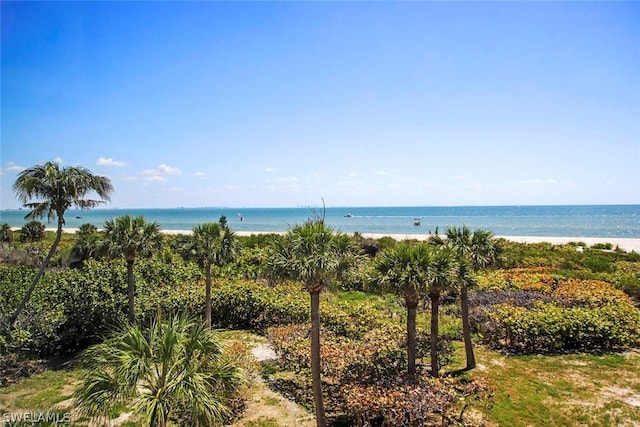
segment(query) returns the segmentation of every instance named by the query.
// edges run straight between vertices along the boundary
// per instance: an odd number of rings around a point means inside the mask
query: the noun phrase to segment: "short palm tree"
[[[432,237],[429,243],[440,246],[447,246],[453,249],[458,257],[459,267],[457,277],[457,282],[460,293],[461,307],[461,312],[466,359],[466,369],[474,369],[476,364],[471,335],[471,330],[469,316],[468,290],[474,283],[470,270],[477,271],[495,264],[498,258],[499,250],[491,232],[479,229],[472,232],[466,225],[460,228],[450,227],[446,230],[445,239],[438,235]]]
[[[437,356],[438,352],[439,322],[439,305],[442,292],[452,287],[458,267],[457,261],[452,251],[447,248],[439,248],[432,252],[432,258],[429,264],[426,276],[429,291],[428,292],[431,303],[430,351],[431,367],[431,375],[437,378],[439,375],[439,364]]]
[[[81,263],[89,258],[97,256],[100,248],[99,237],[97,234],[97,227],[88,223],[80,226],[76,233],[76,239],[71,250],[71,255],[74,263]]]
[[[206,294],[205,301],[205,318],[207,326],[211,328],[211,289],[212,267],[213,265],[220,267],[232,260],[236,253],[237,249],[237,242],[234,232],[226,225],[226,221],[223,216],[218,223],[206,223],[197,225],[193,227],[193,235],[187,245],[187,255],[200,263],[205,269]]]
[[[128,297],[129,319],[133,323],[135,319],[135,299],[134,266],[137,257],[149,257],[155,253],[162,245],[162,235],[160,231],[160,225],[156,222],[147,222],[143,216],[132,217],[129,215],[123,215],[114,219],[110,219],[105,222],[104,230],[105,234],[103,243],[106,254],[113,258],[122,257],[126,258],[127,266]]]
[[[221,426],[229,412],[229,403],[244,381],[243,373],[224,354],[224,348],[217,333],[201,323],[179,316],[175,316],[164,322],[154,321],[147,330],[131,324],[125,325],[111,338],[86,350],[81,359],[86,368],[82,382],[73,395],[80,414],[96,417],[106,417],[118,405],[124,404],[142,416],[145,425],[152,427],[165,427],[171,419],[176,425]]]
[[[268,262],[268,269],[283,278],[290,278],[298,280],[304,283],[310,295],[312,327],[311,332],[311,355],[312,379],[317,426],[326,426],[326,422],[322,392],[321,375],[320,342],[320,324],[319,309],[320,293],[332,280],[346,276],[354,265],[359,256],[358,249],[354,246],[350,237],[342,233],[337,233],[320,219],[306,221],[303,225],[292,228],[282,239],[274,240]]]
[[[438,357],[439,311],[439,303],[442,292],[451,286],[457,264],[451,250],[436,248],[423,244],[415,244],[404,242],[399,244],[394,248],[383,253],[375,263],[383,289],[403,296],[407,307],[407,350],[408,374],[414,378],[416,371],[415,363],[416,355],[416,317],[417,307],[421,298],[427,293],[431,301],[430,359],[432,376],[439,377]]]
[[[56,237],[47,255],[19,305],[8,321],[11,327],[28,302],[36,286],[48,265],[61,239],[63,227],[65,223],[64,216],[67,210],[73,206],[83,209],[92,208],[110,199],[113,187],[109,178],[96,175],[87,169],[79,166],[60,167],[57,162],[48,162],[25,169],[19,174],[13,186],[16,196],[23,205],[31,210],[24,219],[34,219],[47,217],[49,221],[57,219]],[[96,193],[100,200],[88,199],[87,196]]]
[[[413,378],[416,373],[416,315],[419,302],[428,292],[428,280],[427,275],[432,257],[432,251],[425,244],[415,245],[404,241],[392,249],[384,252],[376,259],[375,265],[378,276],[377,282],[382,286],[382,290],[400,295],[404,298],[407,311],[407,358],[408,374]]]

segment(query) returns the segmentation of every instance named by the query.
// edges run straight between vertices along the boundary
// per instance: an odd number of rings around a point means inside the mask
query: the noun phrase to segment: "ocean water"
[[[497,235],[526,236],[640,238],[640,205],[581,205],[577,206],[491,206],[445,207],[340,207],[325,208],[325,222],[343,232],[403,234],[427,234],[438,229],[442,232],[449,226],[467,226],[473,229],[480,228],[488,230]],[[96,209],[84,211],[69,210],[65,216],[66,227],[75,228],[85,223],[90,223],[100,228],[107,219],[126,214],[134,216],[143,215],[148,221],[157,221],[165,230],[190,230],[195,224],[218,220],[221,215],[225,215],[231,228],[238,231],[258,231],[281,232],[312,217],[314,213],[311,208],[186,208],[164,209]],[[0,222],[19,228],[25,223],[26,210],[0,210]],[[420,226],[413,225],[416,220],[420,221]],[[55,227],[56,223],[52,222],[47,227]],[[321,213],[321,208],[315,210]]]

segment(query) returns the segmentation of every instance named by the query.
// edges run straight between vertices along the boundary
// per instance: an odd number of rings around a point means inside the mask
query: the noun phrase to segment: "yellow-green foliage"
[[[478,289],[485,290],[527,290],[538,291],[546,293],[550,292],[554,283],[554,278],[552,275],[552,270],[545,268],[533,268],[521,269],[502,270],[496,270],[483,273],[478,275],[477,280]]]
[[[569,279],[559,283],[557,287],[553,292],[552,295],[561,301],[565,301],[567,305],[579,305],[591,307],[597,307],[610,304],[615,305],[632,306],[632,301],[630,297],[622,291],[613,287],[608,283],[602,281],[592,280],[583,280]]]
[[[484,341],[490,345],[514,352],[537,353],[554,353],[571,350],[588,351],[599,351],[622,348],[640,344],[640,310],[636,309],[628,296],[608,283],[599,281],[568,279],[556,284],[550,294],[551,302],[537,302],[530,308],[506,302],[483,308],[488,320],[481,328]],[[528,283],[524,289],[531,289]],[[545,288],[538,292],[548,292]]]

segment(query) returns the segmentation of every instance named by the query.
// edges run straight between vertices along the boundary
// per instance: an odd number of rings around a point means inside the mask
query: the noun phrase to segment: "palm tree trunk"
[[[311,355],[312,377],[313,390],[317,425],[319,427],[326,427],[326,422],[322,390],[321,375],[320,337],[319,301],[320,290],[314,290],[310,292],[311,302],[311,316],[312,320],[311,337]]]
[[[461,310],[463,329],[463,335],[465,347],[466,361],[466,369],[469,370],[475,368],[476,364],[471,336],[471,332],[469,316],[468,293],[467,286],[463,284],[461,287]]]
[[[408,356],[407,360],[408,366],[408,373],[411,378],[415,378],[416,370],[416,321],[417,303],[407,302],[407,352]]]
[[[133,324],[135,321],[135,300],[134,302],[135,294],[135,289],[133,269],[134,267],[134,259],[127,259],[127,268],[128,290],[128,295],[129,317],[129,321]]]
[[[436,378],[439,376],[438,355],[438,337],[439,321],[438,317],[439,313],[439,306],[440,292],[430,293],[431,305],[431,337],[430,341],[431,347],[431,352],[430,356],[431,360],[431,375]]]
[[[210,329],[212,325],[211,316],[211,264],[207,264],[205,268],[206,269],[205,276],[206,287],[205,306],[205,319],[207,327]]]
[[[27,304],[34,290],[44,273],[61,239],[64,220],[63,215],[58,215],[58,221],[56,235],[55,239],[48,253],[23,298],[13,315],[9,319],[9,328],[12,329],[16,320]]]

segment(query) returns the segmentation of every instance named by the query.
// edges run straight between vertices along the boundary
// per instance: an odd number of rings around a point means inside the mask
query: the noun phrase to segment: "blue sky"
[[[65,165],[81,165],[111,178],[116,190],[109,207],[243,206],[258,207],[317,205],[323,197],[328,206],[575,204],[640,203],[640,2],[22,2],[2,1],[0,180],[2,209],[19,207],[10,187],[20,169],[54,159]]]

